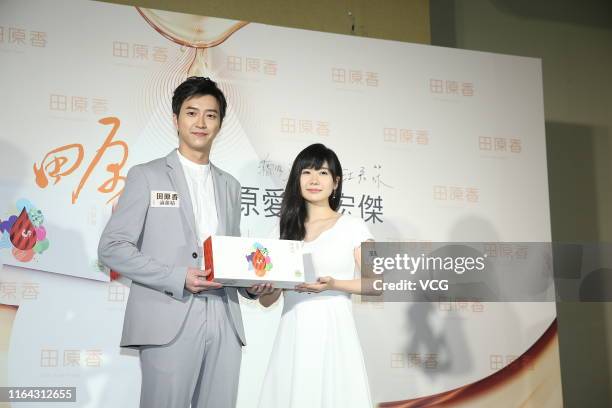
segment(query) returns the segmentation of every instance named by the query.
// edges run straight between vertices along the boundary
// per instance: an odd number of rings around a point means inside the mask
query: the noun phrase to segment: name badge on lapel
[[[151,191],[150,202],[150,207],[162,207],[179,208],[179,200],[178,193],[173,191]]]

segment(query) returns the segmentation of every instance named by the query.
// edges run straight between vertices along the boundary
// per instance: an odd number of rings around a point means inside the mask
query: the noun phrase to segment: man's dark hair
[[[227,104],[225,97],[223,93],[214,81],[207,77],[197,77],[193,76],[188,78],[175,89],[172,99],[172,111],[178,118],[180,111],[180,109],[184,101],[193,97],[198,96],[211,95],[217,100],[219,107],[220,123],[222,123],[226,112]]]

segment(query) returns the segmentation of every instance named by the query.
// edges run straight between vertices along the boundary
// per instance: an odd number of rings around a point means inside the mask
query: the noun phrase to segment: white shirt
[[[193,209],[195,220],[196,233],[198,238],[198,243],[201,247],[203,242],[211,235],[216,233],[218,221],[213,182],[211,172],[210,164],[201,165],[191,161],[178,152],[178,156],[182,166],[185,175]]]

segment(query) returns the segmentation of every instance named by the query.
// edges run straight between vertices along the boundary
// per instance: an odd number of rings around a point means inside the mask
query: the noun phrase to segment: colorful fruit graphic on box
[[[34,207],[32,203],[26,199],[21,199],[16,202],[17,214],[11,215],[4,221],[0,220],[0,250],[5,249],[10,249],[14,258],[21,262],[30,262],[37,254],[41,254],[49,248],[49,241],[47,237],[46,229],[43,225],[44,221],[44,216],[41,210]]]
[[[256,275],[259,277],[263,277],[268,271],[272,269],[272,265],[271,260],[269,254],[269,250],[261,245],[262,244],[256,242],[251,249],[252,252],[245,257],[248,263],[248,270],[254,270]]]

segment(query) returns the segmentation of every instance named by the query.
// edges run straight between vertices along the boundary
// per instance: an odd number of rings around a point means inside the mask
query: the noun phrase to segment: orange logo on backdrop
[[[83,175],[77,187],[72,193],[71,202],[75,205],[81,191],[108,148],[115,146],[122,147],[123,155],[121,161],[107,165],[106,170],[113,175],[96,189],[102,194],[114,193],[119,181],[125,183],[126,177],[119,174],[128,159],[128,144],[121,140],[113,140],[120,126],[120,120],[115,117],[106,117],[97,121],[104,125],[112,125],[112,128]],[[40,164],[35,163],[33,167],[36,184],[43,189],[49,185],[49,178],[54,179],[52,184],[57,184],[63,178],[74,172],[80,165],[83,159],[84,149],[81,144],[68,144],[54,149],[47,153]],[[108,203],[120,195],[123,190],[123,187],[106,202]],[[67,153],[73,151],[72,155]]]

